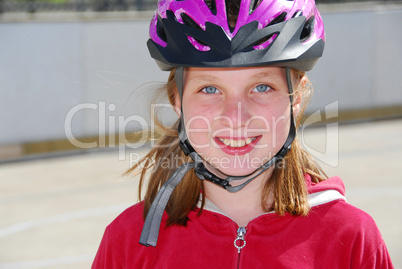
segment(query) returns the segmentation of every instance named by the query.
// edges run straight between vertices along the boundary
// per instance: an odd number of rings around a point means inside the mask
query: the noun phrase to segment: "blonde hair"
[[[309,174],[313,182],[317,183],[326,179],[326,175],[308,152],[302,149],[296,136],[290,150],[282,161],[275,165],[273,173],[263,188],[261,200],[262,208],[267,212],[273,210],[279,215],[287,213],[294,215],[307,215],[310,209],[307,198],[307,193],[304,175]],[[140,201],[145,188],[146,189],[144,199],[144,219],[148,211],[160,188],[172,175],[177,168],[184,163],[192,161],[190,157],[186,156],[179,147],[177,130],[178,122],[171,128],[162,125],[155,115],[155,122],[164,132],[156,146],[141,160],[126,172],[126,175],[134,171],[140,171],[139,192]],[[198,214],[201,214],[204,203],[204,194],[202,181],[198,179],[193,169],[186,174],[181,182],[175,189],[167,204],[166,211],[168,215],[168,225],[174,224],[185,225],[187,220],[187,214],[196,207],[201,193],[202,206]],[[303,102],[300,111],[295,119],[298,126],[312,92],[312,88],[310,83],[302,85],[301,80],[306,73],[292,70],[293,77],[298,85],[293,94],[302,96]],[[175,81],[175,70],[170,73],[168,81],[162,90],[167,92],[169,101],[173,106],[178,96]],[[267,202],[270,195],[275,199],[272,207],[267,207]],[[148,172],[150,172],[149,181],[145,187]]]

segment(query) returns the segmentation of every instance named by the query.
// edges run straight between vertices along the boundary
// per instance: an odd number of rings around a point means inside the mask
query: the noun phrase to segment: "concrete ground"
[[[119,161],[118,151],[112,151],[4,164],[0,165],[0,269],[49,268],[63,269],[68,268],[89,268],[107,224],[126,208],[137,201],[137,179],[121,175],[130,165],[130,153],[133,160],[148,150],[144,148],[139,150],[129,152]],[[402,119],[384,121],[343,125],[334,124],[316,128],[307,128],[300,133],[305,145],[320,161],[329,176],[338,175],[342,177],[346,186],[348,202],[364,210],[373,216],[383,235],[396,268],[402,268],[402,209],[402,176],[400,172],[402,149]]]

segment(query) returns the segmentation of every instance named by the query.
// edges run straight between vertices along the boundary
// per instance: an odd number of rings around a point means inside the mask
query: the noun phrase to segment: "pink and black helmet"
[[[228,16],[226,6],[227,0],[159,0],[157,10],[151,21],[150,30],[150,38],[147,43],[151,56],[155,59],[162,70],[170,70],[178,66],[207,67],[239,67],[264,65],[289,67],[304,71],[310,70],[318,59],[323,54],[325,39],[323,22],[313,0],[241,0],[236,23],[232,28],[228,21]]]

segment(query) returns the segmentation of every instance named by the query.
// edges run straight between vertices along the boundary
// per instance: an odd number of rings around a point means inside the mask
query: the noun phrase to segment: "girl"
[[[144,200],[128,209],[108,226],[92,268],[393,268],[384,242],[374,222],[369,215],[345,203],[343,182],[337,177],[328,179],[309,154],[301,148],[296,137],[296,130],[309,97],[309,82],[305,72],[311,69],[323,52],[325,37],[322,20],[313,0],[243,0],[159,0],[157,11],[151,22],[148,46],[151,55],[163,70],[172,70],[166,88],[170,102],[179,116],[179,121],[166,134],[141,162],[127,172],[142,168],[140,186],[146,190]]]

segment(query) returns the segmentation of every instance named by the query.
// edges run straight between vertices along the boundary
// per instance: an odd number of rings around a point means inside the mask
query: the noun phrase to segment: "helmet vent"
[[[181,17],[184,23],[185,24],[194,28],[201,29],[202,29],[193,19],[186,14],[185,13],[181,13]]]
[[[216,1],[214,0],[205,0],[205,3],[213,14],[216,15],[217,15]]]
[[[177,20],[173,11],[171,10],[166,10],[166,15],[167,19],[177,21]]]
[[[199,51],[204,52],[209,51],[211,48],[206,44],[200,40],[191,36],[187,36],[187,38],[189,41],[193,46],[193,47]]]
[[[302,16],[302,11],[301,10],[297,10],[293,15],[292,18],[294,18]]]
[[[254,43],[253,48],[257,50],[269,48],[268,47],[273,44],[274,41],[278,35],[277,33],[273,33],[263,38]]]
[[[161,21],[162,19],[159,15],[158,17],[156,27],[156,31],[159,38],[160,38],[165,42],[167,42],[167,39],[165,31]]]
[[[255,11],[262,1],[263,0],[251,0],[249,10],[249,15],[250,15]]]
[[[309,39],[314,31],[314,26],[315,18],[316,17],[312,16],[306,22],[303,28],[300,38],[301,42],[303,42]]]
[[[261,39],[254,43],[254,46],[257,46],[262,44],[272,37],[274,34],[271,34]]]
[[[280,14],[269,23],[266,27],[268,27],[279,23],[284,22],[287,15],[287,13],[285,12],[283,12]]]
[[[206,51],[210,50],[210,47],[206,44],[200,40],[194,37],[190,36],[187,37],[190,42],[197,50],[202,51]],[[184,24],[196,29],[203,30],[200,25],[195,22],[191,17],[184,13],[180,13],[182,14],[180,15],[182,19]]]
[[[239,14],[241,1],[239,0],[234,0],[236,1],[230,0],[225,0],[226,11],[227,15],[228,25],[231,33],[232,32],[233,32],[236,26],[238,17]]]

